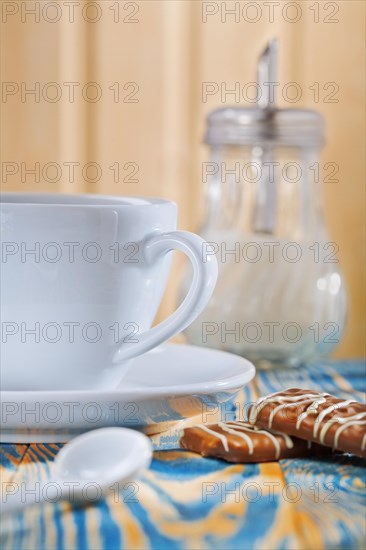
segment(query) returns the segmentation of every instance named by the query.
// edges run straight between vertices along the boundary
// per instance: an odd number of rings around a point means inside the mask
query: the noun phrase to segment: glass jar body
[[[243,355],[260,366],[288,365],[293,366],[328,355],[338,343],[344,329],[346,309],[346,293],[337,257],[338,245],[330,240],[323,220],[321,201],[322,172],[319,161],[319,151],[313,147],[288,147],[262,143],[261,145],[241,146],[232,145],[212,148],[209,161],[203,164],[203,179],[206,186],[207,216],[199,232],[208,243],[202,258],[214,253],[219,263],[219,279],[211,300],[203,313],[184,333],[190,343],[222,349]],[[331,179],[332,166],[328,167],[326,176]]]

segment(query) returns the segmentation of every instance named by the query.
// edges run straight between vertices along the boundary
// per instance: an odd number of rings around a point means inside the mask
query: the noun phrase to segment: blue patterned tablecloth
[[[118,549],[122,548],[187,549],[217,548],[222,549],[319,549],[323,548],[346,549],[365,548],[366,533],[365,506],[366,469],[364,461],[353,456],[340,454],[320,460],[310,459],[294,459],[255,465],[233,465],[214,459],[205,459],[195,454],[177,449],[178,428],[166,437],[154,437],[155,453],[151,468],[139,479],[97,503],[82,507],[60,502],[31,506],[24,511],[4,516],[1,522],[1,548],[17,549]],[[254,380],[224,411],[226,415],[242,413],[243,404],[265,394],[291,386],[318,389],[345,398],[352,397],[364,402],[366,397],[365,363],[360,361],[322,362],[299,369],[259,372]],[[52,461],[61,445],[1,445],[1,484],[11,482],[30,486],[49,477]],[[164,450],[164,441],[169,441],[170,450]]]

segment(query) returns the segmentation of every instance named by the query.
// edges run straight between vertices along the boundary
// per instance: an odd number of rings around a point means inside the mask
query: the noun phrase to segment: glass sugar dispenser
[[[211,300],[203,313],[184,333],[189,343],[222,349],[242,355],[255,363],[258,367],[295,366],[328,355],[338,343],[344,329],[346,310],[346,291],[336,255],[338,246],[329,239],[321,210],[321,172],[319,160],[320,150],[324,142],[324,121],[320,114],[312,110],[276,108],[275,101],[276,63],[278,46],[276,40],[271,40],[258,62],[257,101],[254,107],[219,108],[208,115],[205,143],[210,147],[210,159],[203,164],[202,174],[206,187],[206,218],[199,232],[207,242],[203,255],[215,254],[219,263],[218,283]],[[183,295],[189,278],[187,273],[181,286]]]

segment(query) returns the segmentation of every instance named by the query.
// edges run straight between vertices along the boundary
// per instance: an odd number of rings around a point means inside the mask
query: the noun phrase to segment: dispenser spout
[[[277,70],[278,40],[275,38],[270,40],[258,60],[257,71],[257,82],[261,91],[257,104],[259,108],[270,112],[276,108],[276,94]]]

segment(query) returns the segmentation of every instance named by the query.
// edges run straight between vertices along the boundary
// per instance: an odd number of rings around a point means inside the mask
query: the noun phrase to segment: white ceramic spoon
[[[52,478],[29,486],[13,483],[3,484],[3,488],[0,509],[3,514],[38,502],[56,502],[60,500],[65,500],[81,502],[93,502],[100,498],[113,486],[113,490],[117,491],[117,483],[126,483],[136,478],[145,469],[149,467],[152,457],[152,447],[149,438],[141,433],[127,428],[107,427],[88,432],[74,438],[61,449],[54,460],[54,470]]]

